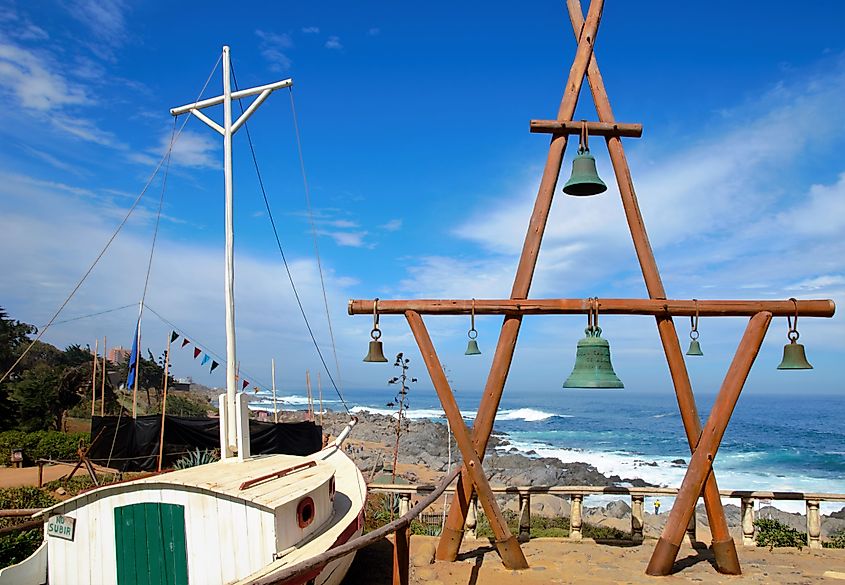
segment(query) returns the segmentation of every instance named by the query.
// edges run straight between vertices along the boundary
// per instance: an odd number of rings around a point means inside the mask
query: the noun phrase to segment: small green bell
[[[480,355],[481,353],[477,343],[476,339],[472,338],[468,342],[467,348],[464,355]]]
[[[704,355],[701,349],[699,341],[695,339],[690,342],[689,348],[685,355],[692,356],[702,356]]]
[[[783,357],[781,362],[776,368],[780,370],[798,370],[813,369],[813,366],[808,362],[806,358],[804,345],[797,343],[795,339],[790,338],[790,343],[784,346]]]
[[[382,342],[377,340],[373,340],[369,342],[369,350],[367,354],[363,360],[365,362],[386,362],[388,361],[384,355]]]
[[[571,176],[563,188],[563,192],[569,195],[578,196],[588,196],[600,194],[607,190],[607,186],[600,178],[597,173],[595,160],[588,148],[580,148],[577,155],[573,161]]]
[[[576,355],[576,361],[572,372],[563,384],[563,388],[624,388],[623,384],[613,370],[610,357],[610,349],[608,341],[600,337],[602,331],[600,327],[589,328],[585,329],[585,337],[578,341]]]

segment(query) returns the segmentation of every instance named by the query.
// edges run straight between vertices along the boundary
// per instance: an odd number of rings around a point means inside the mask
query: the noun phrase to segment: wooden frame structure
[[[616,123],[593,49],[605,0],[592,0],[585,20],[579,0],[567,0],[568,12],[577,43],[577,48],[556,120],[532,120],[530,126],[531,132],[552,134],[549,150],[509,300],[350,300],[348,314],[404,314],[413,333],[464,460],[456,491],[455,505],[451,507],[436,552],[436,559],[455,561],[460,546],[469,505],[474,491],[488,516],[503,563],[509,570],[528,567],[516,538],[509,532],[483,471],[482,462],[505,385],[523,316],[539,314],[587,314],[590,310],[590,299],[527,299],[569,135],[580,133],[583,122],[572,120],[584,79],[588,82],[600,121],[585,124],[589,133],[605,137],[627,222],[648,293],[648,299],[597,299],[599,310],[605,314],[654,315],[669,369],[692,456],[669,520],[656,546],[646,572],[651,575],[668,575],[672,570],[684,534],[699,497],[703,495],[713,540],[712,545],[717,571],[728,574],[741,574],[735,544],[729,533],[712,464],[735,405],[773,316],[833,317],[835,307],[832,301],[669,300],[666,296],[635,193],[621,138],[642,136],[642,125]],[[469,314],[472,309],[477,314],[501,314],[504,320],[479,408],[471,432],[464,422],[421,315]],[[702,427],[673,317],[695,315],[704,316],[746,316],[751,317],[707,421]]]

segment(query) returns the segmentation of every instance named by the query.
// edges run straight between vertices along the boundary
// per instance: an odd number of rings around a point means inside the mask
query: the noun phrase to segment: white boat
[[[226,215],[226,281],[227,393],[220,396],[220,433],[221,461],[98,488],[41,511],[35,516],[44,518],[44,542],[36,552],[21,563],[0,570],[0,585],[186,585],[256,585],[279,582],[274,576],[362,535],[366,485],[362,474],[341,448],[355,422],[354,418],[331,444],[311,456],[274,455],[250,456],[247,396],[237,391],[234,326],[232,221],[231,136],[274,89],[291,86],[290,79],[237,92],[230,91],[229,47],[223,47],[223,95],[170,110],[173,115],[191,112],[224,136]],[[339,585],[355,557],[351,553],[280,582],[286,585]],[[254,95],[258,97],[236,122],[232,120],[232,100]],[[199,111],[204,107],[224,104],[224,123],[220,126]]]

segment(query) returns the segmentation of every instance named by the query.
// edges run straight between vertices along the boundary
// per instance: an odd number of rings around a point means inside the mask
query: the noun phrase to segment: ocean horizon
[[[688,463],[690,455],[674,392],[648,393],[623,390],[592,390],[570,389],[548,392],[526,391],[511,388],[505,391],[495,425],[495,432],[509,443],[502,450],[515,449],[521,453],[556,458],[564,462],[584,462],[595,466],[601,473],[630,479],[639,478],[659,486],[679,487],[687,467],[674,462],[681,458]],[[841,424],[845,410],[845,398],[840,395],[795,395],[747,393],[739,399],[713,465],[720,489],[845,493],[845,432]],[[346,391],[346,400],[353,412],[366,411],[390,416],[396,411],[386,406],[394,394],[394,389],[370,391],[358,390]],[[412,389],[409,395],[408,418],[446,421],[434,391]],[[481,393],[457,392],[456,398],[469,425],[475,416]],[[307,403],[306,396],[279,393],[280,409],[301,411]],[[696,396],[703,425],[715,398],[714,394]],[[787,511],[804,513],[803,501],[773,501],[773,505]],[[262,392],[250,408],[273,410],[272,397]],[[343,410],[339,401],[327,398],[324,390],[324,409]],[[828,513],[842,509],[842,503],[822,503],[822,511]],[[667,511],[673,499],[663,498]],[[605,498],[589,498],[598,504]]]

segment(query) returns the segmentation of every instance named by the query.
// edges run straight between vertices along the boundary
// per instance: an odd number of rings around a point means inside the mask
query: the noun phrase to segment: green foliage
[[[548,517],[532,514],[530,524],[530,534],[532,538],[551,537],[568,537],[570,530],[570,518],[561,516]],[[612,527],[595,525],[584,522],[582,526],[582,537],[598,540],[615,540],[628,539],[631,534]],[[485,514],[479,513],[477,522],[476,533],[481,537],[493,537],[492,529]],[[516,512],[508,510],[502,511],[510,531],[516,535],[519,531],[519,518]]]
[[[24,464],[32,464],[39,459],[48,459],[72,461],[77,459],[77,451],[81,440],[84,446],[89,442],[87,433],[64,433],[56,431],[38,431],[34,432],[12,431],[0,432],[0,465],[10,465],[11,449],[23,449],[24,459]]]
[[[43,538],[43,529],[41,527],[14,533],[0,535],[0,568],[22,561],[33,553],[41,543]],[[39,508],[47,507],[57,503],[57,500],[42,490],[32,487],[0,489],[0,509]],[[0,526],[4,527],[26,522],[30,518],[5,518],[0,520]]]
[[[69,479],[58,479],[44,484],[44,489],[54,492],[60,488],[64,489],[68,496],[75,496],[82,492],[96,487],[90,477],[83,469],[75,474],[73,478]],[[98,478],[99,486],[115,483],[124,479],[118,474],[100,476],[98,473]]]
[[[365,505],[365,525],[364,532],[369,532],[390,522],[391,520],[391,507],[393,510],[393,518],[395,519],[398,515],[398,499],[391,494],[375,493],[369,493],[367,497]]]
[[[806,545],[807,539],[807,535],[790,527],[778,520],[761,518],[754,521],[754,525],[756,529],[755,541],[758,546],[767,546],[771,550],[775,547],[794,547],[800,550]]]
[[[166,407],[167,414],[178,416],[195,417],[205,417],[209,408],[209,404],[190,398],[190,397],[168,392]]]
[[[214,462],[219,460],[219,458],[214,452],[207,450],[202,451],[198,448],[195,450],[190,452],[178,460],[173,465],[174,469],[186,469]]]
[[[839,529],[829,534],[829,540],[822,543],[824,548],[845,548],[845,529]]]

